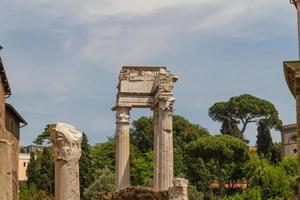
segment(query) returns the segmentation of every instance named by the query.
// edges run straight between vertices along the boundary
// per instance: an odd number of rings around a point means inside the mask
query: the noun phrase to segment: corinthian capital
[[[76,130],[74,126],[68,124],[62,123],[55,123],[57,124],[52,124],[49,126],[51,138],[53,145],[54,158],[57,160],[71,161],[72,160],[79,160],[81,155],[81,151],[82,133],[77,131]]]
[[[120,107],[116,109],[116,122],[119,123],[129,123],[130,117],[130,108],[124,107]]]
[[[175,98],[171,96],[169,97],[164,97],[160,99],[160,109],[171,112],[175,111],[174,110],[174,106]]]

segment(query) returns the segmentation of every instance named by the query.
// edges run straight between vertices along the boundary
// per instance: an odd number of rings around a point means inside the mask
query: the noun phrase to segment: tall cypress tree
[[[44,148],[43,149],[43,154],[42,152],[40,171],[40,176],[38,182],[38,186],[37,184],[38,189],[45,191],[48,194],[53,196],[54,194],[54,178],[55,180],[54,171],[54,162],[52,156],[52,152],[51,147],[46,147]]]
[[[82,198],[83,194],[83,193],[86,188],[91,184],[93,180],[93,176],[94,172],[92,166],[92,160],[90,150],[90,146],[88,143],[88,139],[85,133],[83,133],[81,148],[82,151],[80,160],[79,161],[80,182],[80,194]]]
[[[269,126],[265,120],[260,120],[258,124],[258,128],[257,129],[258,133],[257,138],[257,151],[259,155],[262,155],[268,159],[270,158],[273,144],[271,135]]]
[[[37,170],[37,165],[34,152],[31,152],[30,155],[30,161],[28,165],[27,172],[26,170],[26,174],[28,178],[27,184],[28,182],[29,186],[31,184],[36,184],[38,179],[39,173],[38,168]]]

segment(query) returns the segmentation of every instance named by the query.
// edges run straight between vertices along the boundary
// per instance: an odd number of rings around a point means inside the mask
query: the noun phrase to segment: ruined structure
[[[149,108],[153,111],[154,129],[154,189],[160,191],[167,190],[173,186],[173,145],[172,124],[173,106],[175,99],[173,96],[174,81],[175,83],[179,77],[173,75],[164,67],[151,67],[129,66],[123,66],[119,76],[118,91],[116,105],[112,110],[116,112],[116,135],[117,139],[116,156],[116,175],[115,186],[117,191],[130,185],[130,172],[129,147],[130,143],[129,138],[129,128],[130,110],[133,108]]]
[[[20,128],[21,127],[27,124],[27,123],[12,105],[8,104],[6,100],[11,94],[11,90],[9,84],[4,68],[1,58],[0,59],[0,122],[0,184],[0,199],[7,200],[18,200],[19,187],[18,176],[19,150]]]
[[[63,123],[49,124],[49,128],[53,145],[53,153],[55,164],[55,200],[80,200],[80,195],[79,172],[79,160],[81,155],[81,151],[82,133],[78,132],[74,127],[68,124]]]

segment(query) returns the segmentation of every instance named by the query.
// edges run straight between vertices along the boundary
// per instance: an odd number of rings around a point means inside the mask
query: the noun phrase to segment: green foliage
[[[153,173],[153,154],[154,154],[152,150],[149,150],[149,151],[145,153],[141,153],[137,156],[131,161],[131,177],[132,183],[133,185],[137,185],[149,187],[152,187]]]
[[[103,192],[110,192],[114,191],[114,180],[115,176],[113,172],[107,167],[104,168],[96,171],[95,175],[95,179],[93,183],[85,190],[83,195],[84,199],[89,200],[96,200],[96,197],[98,193]]]
[[[211,192],[210,186],[212,182],[209,171],[207,170],[205,165],[203,159],[199,157],[192,160],[190,160],[188,167],[188,178],[191,184],[195,186],[197,190],[202,192],[208,196]]]
[[[270,162],[275,165],[276,164],[277,164],[282,161],[283,158],[282,153],[282,148],[281,143],[274,143],[272,147],[271,152]]]
[[[109,138],[107,142],[101,143],[96,144],[95,146],[91,147],[92,164],[92,168],[95,169],[102,169],[106,167],[110,168],[109,169],[114,171],[115,167],[115,162],[116,146],[115,139],[113,138]]]
[[[41,152],[39,151],[35,153],[31,153],[30,162],[27,169],[26,173],[28,177],[28,182],[29,186],[35,187],[36,186],[39,191],[44,191],[47,195],[52,196],[54,195],[54,162],[53,160],[51,147],[45,147]]]
[[[88,143],[88,139],[85,133],[83,133],[81,148],[82,152],[81,153],[81,157],[79,161],[79,171],[80,177],[79,175],[80,181],[80,194],[82,198],[82,196],[85,188],[87,188],[93,181],[94,175],[94,171],[92,167],[92,157],[90,151],[90,146]]]
[[[133,121],[132,126],[134,127],[130,130],[131,142],[131,143],[137,147],[140,152],[145,153],[149,151],[149,150],[153,150],[154,142],[153,122],[152,117],[142,117],[137,120]]]
[[[260,189],[258,188],[252,188],[244,190],[241,194],[237,193],[230,197],[227,197],[223,199],[225,200],[262,200],[261,193]]]
[[[49,126],[47,125],[44,130],[43,133],[39,134],[37,138],[32,142],[37,145],[42,145],[46,143],[46,144],[50,144],[51,143],[51,139],[49,130]]]
[[[258,154],[264,156],[264,157],[269,159],[271,157],[273,145],[270,129],[267,124],[265,120],[260,120],[258,124],[259,124],[257,130],[258,131],[257,138],[257,150]]]
[[[244,137],[243,135],[249,123],[257,122],[263,118],[270,128],[276,127],[276,128],[280,127],[282,123],[278,116],[278,112],[275,107],[272,103],[266,100],[260,99],[254,96],[247,94],[243,94],[243,95],[232,97],[226,102],[218,102],[209,108],[209,115],[214,121],[218,121],[222,123],[221,134],[228,134],[243,139]],[[240,127],[237,126],[240,125]]]
[[[28,183],[31,184],[37,183],[38,177],[38,172],[36,171],[38,171],[37,167],[38,169],[37,163],[35,158],[35,154],[32,152],[30,155],[30,159],[27,169],[26,174],[28,178]]]
[[[198,191],[196,187],[190,184],[189,183],[188,192],[188,196],[189,200],[204,200],[204,195],[203,193]]]
[[[226,164],[239,163],[246,162],[249,158],[249,149],[247,145],[241,140],[237,138],[227,135],[219,135],[217,136],[204,137],[191,142],[188,146],[189,153],[192,157],[197,158],[201,157],[204,161],[215,161],[217,168],[217,176],[219,180],[220,186],[220,192],[223,197],[224,183],[224,174],[223,170],[224,170]]]
[[[20,191],[19,196],[19,200],[54,200],[54,198],[49,196],[44,192],[42,191],[38,191],[38,190],[35,184],[32,184],[20,183],[19,188]]]
[[[48,194],[53,196],[54,194],[54,171],[54,163],[52,155],[52,149],[49,147],[44,147],[43,150],[41,158],[38,159],[42,160],[40,162],[40,172],[37,186],[40,190],[44,191]]]

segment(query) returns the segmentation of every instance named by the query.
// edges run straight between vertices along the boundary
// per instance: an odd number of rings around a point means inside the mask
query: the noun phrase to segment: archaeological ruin
[[[172,123],[173,107],[175,99],[173,96],[174,83],[177,81],[178,77],[169,72],[166,67],[154,67],[132,66],[123,66],[119,75],[118,90],[116,104],[112,110],[116,112],[116,136],[117,140],[116,153],[116,169],[115,188],[117,192],[122,188],[130,186],[130,161],[129,148],[130,144],[129,137],[130,110],[133,108],[149,108],[153,111],[154,129],[154,189],[160,191],[168,190],[169,188],[173,186],[173,146]]]
[[[82,133],[77,131],[74,127],[68,124],[62,123],[57,123],[55,124],[50,124],[49,129],[53,146],[53,155],[55,163],[55,200],[80,200],[79,167],[79,160],[81,156],[81,151]]]

